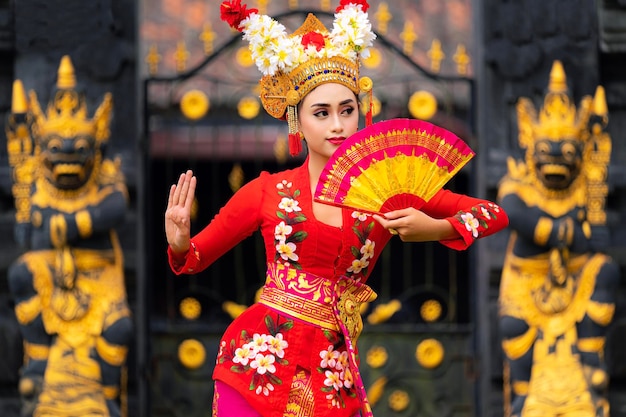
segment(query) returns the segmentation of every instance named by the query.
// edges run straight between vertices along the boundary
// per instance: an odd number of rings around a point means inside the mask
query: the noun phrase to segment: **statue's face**
[[[41,142],[41,154],[46,177],[55,187],[65,190],[70,190],[77,189],[84,185],[90,177],[94,169],[96,153],[96,142],[93,136],[87,135],[80,135],[72,137],[64,137],[54,134],[50,134],[43,138]]]
[[[537,175],[541,182],[548,188],[558,190],[563,190],[568,188],[580,174],[582,161],[582,145],[580,141],[573,139],[563,139],[558,141],[542,139],[535,142],[534,157]]]

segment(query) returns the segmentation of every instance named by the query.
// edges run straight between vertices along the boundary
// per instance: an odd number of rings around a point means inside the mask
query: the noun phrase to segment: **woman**
[[[394,233],[404,241],[439,241],[453,249],[465,249],[477,238],[489,235],[505,227],[508,221],[506,215],[494,203],[441,190],[420,211],[410,207],[378,216],[318,203],[312,199],[322,169],[339,145],[358,129],[358,55],[323,55],[325,48],[332,48],[332,36],[344,14],[366,26],[366,2],[343,0],[336,16],[335,28],[331,34],[312,16],[292,36],[315,57],[294,63],[294,68],[268,68],[261,56],[259,67],[265,76],[261,81],[261,99],[270,114],[288,119],[290,131],[290,146],[296,154],[300,137],[306,138],[308,156],[300,167],[274,174],[264,173],[241,188],[198,235],[190,238],[190,213],[197,181],[191,171],[181,174],[177,184],[172,185],[165,215],[165,226],[170,264],[176,274],[200,272],[242,240],[260,229],[266,247],[267,279],[259,301],[234,320],[223,335],[213,376],[215,380],[214,416],[340,416],[371,415],[356,362],[355,342],[361,327],[358,304],[375,299],[375,294],[365,283],[382,250]],[[255,43],[254,32],[265,18],[237,2],[222,3],[222,15]],[[274,99],[284,94],[284,107],[276,109]],[[283,87],[272,89],[280,82],[292,83],[287,95]],[[275,29],[276,21],[264,20],[268,25]],[[361,33],[356,36],[366,40],[369,35]],[[338,61],[342,69],[333,73]],[[318,72],[308,72],[311,66]]]

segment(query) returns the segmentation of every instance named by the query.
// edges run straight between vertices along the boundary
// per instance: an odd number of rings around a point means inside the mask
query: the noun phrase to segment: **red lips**
[[[339,145],[347,138],[343,137],[335,137],[331,138],[328,138],[327,141],[328,141],[334,145]]]

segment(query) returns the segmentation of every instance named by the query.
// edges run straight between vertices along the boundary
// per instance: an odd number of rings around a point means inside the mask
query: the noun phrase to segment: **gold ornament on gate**
[[[210,106],[209,100],[206,94],[199,90],[192,90],[185,93],[182,98],[180,104],[181,110],[185,117],[191,120],[199,120],[207,114]]]

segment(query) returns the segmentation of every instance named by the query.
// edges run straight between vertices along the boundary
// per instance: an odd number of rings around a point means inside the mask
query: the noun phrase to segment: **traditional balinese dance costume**
[[[213,416],[312,417],[353,417],[360,411],[364,417],[372,416],[358,368],[358,353],[355,343],[362,326],[359,307],[377,296],[365,283],[384,247],[393,235],[370,215],[342,207],[342,227],[334,227],[315,219],[307,159],[301,167],[274,174],[263,173],[240,189],[205,229],[191,239],[189,251],[183,254],[168,253],[171,267],[176,274],[192,274],[200,272],[244,239],[260,229],[265,244],[267,267],[266,281],[258,301],[233,321],[222,338],[213,377],[216,381]],[[297,105],[312,90],[323,83],[340,83],[355,93],[371,93],[371,79],[359,77],[359,63],[375,37],[366,13],[368,6],[366,0],[342,0],[336,12],[333,29],[329,32],[312,13],[297,31],[288,36],[283,25],[234,0],[221,5],[222,19],[243,33],[258,67],[264,75],[260,82],[260,97],[265,110],[274,117],[287,120],[289,127],[289,147],[292,155],[300,153],[302,136],[298,130]],[[477,239],[499,231],[509,223],[506,214],[494,203],[440,189],[420,210],[434,218],[447,219],[458,232],[459,238],[440,243],[457,250],[466,249]],[[366,124],[371,124],[371,110],[366,117]]]
[[[306,161],[301,167],[275,174],[264,173],[240,189],[206,228],[193,238],[190,250],[184,257],[177,257],[170,251],[170,264],[177,274],[191,274],[201,271],[245,238],[260,229],[264,240],[267,257],[267,278],[259,301],[232,322],[223,336],[213,377],[236,389],[259,414],[265,417],[300,416],[354,416],[361,407],[357,382],[358,371],[351,359],[346,339],[354,343],[360,329],[359,304],[375,299],[375,294],[365,283],[385,245],[393,236],[368,214],[342,209],[343,227],[333,227],[316,220],[313,213],[308,171]],[[440,242],[448,247],[459,250],[465,249],[477,239],[501,230],[507,223],[507,215],[491,202],[442,190],[421,209],[430,216],[449,220],[460,235],[458,239]]]

